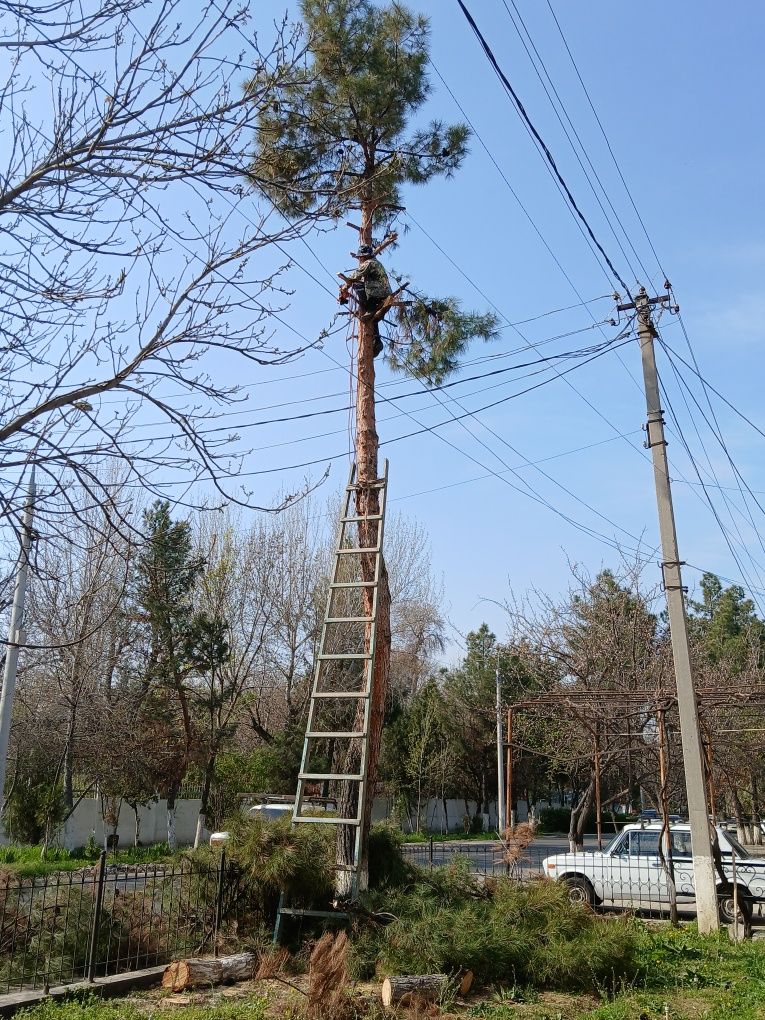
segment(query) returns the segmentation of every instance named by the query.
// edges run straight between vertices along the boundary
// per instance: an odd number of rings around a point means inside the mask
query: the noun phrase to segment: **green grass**
[[[48,1002],[16,1014],[22,1020],[146,1020],[153,1017],[167,1017],[171,1011],[161,1006],[161,1000],[157,1000],[153,1009],[143,1002],[141,1006],[116,1000],[104,1001],[94,996],[80,998],[74,997],[59,1003]],[[262,1020],[266,1017],[267,1000],[260,996],[213,1005],[185,1006],[182,1011],[183,1020]]]
[[[41,847],[37,845],[24,845],[13,844],[0,847],[0,868],[20,877],[33,877],[65,871],[72,871],[91,866],[98,860],[100,850],[82,847],[72,850],[56,847],[49,848],[44,861],[41,856]],[[156,862],[168,859],[172,856],[165,842],[146,847],[128,847],[109,854],[107,858],[109,864],[136,864]]]
[[[641,926],[638,948],[639,972],[636,980],[612,1001],[595,1010],[583,1014],[583,1020],[666,1020],[699,1020],[763,1020],[765,1016],[765,945],[759,941],[733,945],[725,932],[712,936],[700,936],[694,925],[678,928],[662,925],[653,927]]]

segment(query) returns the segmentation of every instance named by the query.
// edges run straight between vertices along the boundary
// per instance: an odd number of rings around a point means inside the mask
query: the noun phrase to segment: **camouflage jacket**
[[[381,263],[376,259],[372,258],[361,262],[358,269],[347,272],[348,279],[356,283],[363,283],[367,300],[382,300],[391,294],[391,289],[387,274]]]

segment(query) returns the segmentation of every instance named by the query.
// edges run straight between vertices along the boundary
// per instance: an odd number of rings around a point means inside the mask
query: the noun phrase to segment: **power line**
[[[524,106],[501,67],[491,48],[462,0],[456,0],[496,74],[508,93],[517,111],[539,145],[546,160],[563,190],[570,205],[583,225],[592,241],[600,252],[613,276],[632,300],[630,289],[616,268],[602,245],[598,240],[587,219],[579,207],[568,185],[559,170],[550,150],[531,120]]]
[[[703,480],[697,464],[689,445],[684,435],[678,418],[674,410],[668,393],[662,380],[660,379],[660,386],[669,412],[674,422],[679,437],[701,486],[705,498],[737,567],[742,575],[746,580],[746,586],[752,591],[754,587],[735,550],[727,530],[722,521]],[[758,608],[762,615],[763,611],[758,602]]]
[[[576,74],[605,142],[613,162],[648,243],[660,269],[666,278],[661,262],[646,227],[617,159],[609,138],[591,98],[562,28],[552,6],[551,0],[546,0],[549,9],[557,28]]]
[[[515,1],[510,0],[513,9],[531,46],[544,75],[539,70],[506,0],[501,0],[552,107],[588,184],[619,247],[626,262],[637,279],[637,274],[596,189],[582,161],[581,157],[561,116],[561,112],[579,145],[581,152],[597,182],[603,195],[625,238],[647,279],[650,275],[641,260],[618,213],[615,208],[578,132],[552,79]],[[544,79],[550,86],[560,108],[559,112]]]

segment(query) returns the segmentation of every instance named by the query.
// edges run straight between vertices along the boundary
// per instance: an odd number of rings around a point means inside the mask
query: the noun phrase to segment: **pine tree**
[[[396,2],[381,7],[368,0],[302,0],[301,7],[308,42],[305,71],[280,87],[277,102],[261,113],[252,175],[285,217],[294,218],[310,215],[320,207],[338,220],[354,209],[360,216],[358,245],[372,245],[390,231],[402,207],[403,187],[454,174],[465,158],[469,131],[465,125],[433,123],[413,130],[409,125],[428,99],[428,21]],[[494,316],[462,313],[455,298],[432,298],[412,290],[413,303],[393,306],[394,321],[386,355],[389,366],[433,383],[457,368],[459,356],[473,337],[493,338],[497,326]],[[376,428],[374,347],[377,324],[355,307],[357,348],[356,413],[357,512],[360,516],[378,512],[378,492],[363,485],[378,478],[378,436]],[[368,764],[369,787],[373,790],[382,732],[390,658],[390,595],[384,566],[380,577]],[[360,546],[376,545],[377,524],[360,528]],[[361,565],[364,579],[371,579],[374,566],[371,557]],[[366,848],[371,802],[369,797],[362,846]],[[371,614],[371,592],[366,591],[366,616]],[[264,85],[261,77],[252,83],[253,93]],[[348,861],[348,846],[339,858]]]
[[[175,806],[181,784],[196,753],[195,728],[186,680],[192,664],[189,654],[194,635],[193,592],[203,566],[202,561],[194,555],[190,524],[184,521],[172,521],[169,502],[157,500],[144,514],[145,541],[138,555],[132,595],[135,615],[145,638],[142,658],[139,664],[139,678],[145,692],[142,704],[142,712],[154,729],[158,745],[155,760],[161,764],[160,788],[167,800],[168,822],[168,841],[172,849],[175,842]]]

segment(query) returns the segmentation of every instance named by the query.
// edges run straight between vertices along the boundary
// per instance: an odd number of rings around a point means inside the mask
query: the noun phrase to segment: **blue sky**
[[[764,431],[762,403],[765,238],[762,190],[763,7],[748,1],[721,10],[705,0],[629,5],[551,1],[661,263],[657,265],[544,0],[515,0],[552,80],[637,254],[633,253],[610,211],[625,257],[584,176],[511,21],[505,0],[471,0],[468,4],[600,240],[626,282],[658,289],[669,274],[703,375]],[[450,620],[463,634],[485,619],[502,635],[504,614],[493,602],[537,588],[554,595],[566,590],[571,560],[595,570],[619,561],[608,540],[644,552],[648,585],[658,581],[658,534],[650,463],[642,447],[645,412],[636,341],[566,376],[472,418],[382,448],[390,458],[391,506],[417,518],[430,532],[435,573],[442,578]],[[593,326],[613,316],[612,281],[603,272],[453,0],[416,4],[431,17],[433,60],[527,211],[523,211],[477,138],[459,175],[406,193],[406,232],[388,262],[432,294],[457,294],[468,308],[487,310],[487,298],[511,322],[534,319],[467,355],[471,359],[517,351],[515,356],[465,367],[464,376],[599,342],[618,330]],[[752,585],[765,609],[765,550],[755,530],[763,527],[763,512],[751,496],[744,501],[726,454],[661,353],[660,369],[672,405],[739,562],[732,555],[677,433],[669,436],[681,554],[688,563]],[[342,334],[290,366],[251,377],[251,420],[342,406],[348,389],[347,351]],[[254,479],[259,503],[299,483],[308,469],[272,470],[347,450],[347,411],[248,431],[248,443],[262,448],[250,454],[251,471],[273,471]],[[382,442],[418,428],[407,416],[389,417],[404,406],[420,424],[431,425],[465,409],[474,409],[536,381],[507,375],[450,389],[442,394],[447,410],[427,394],[379,407]],[[712,396],[719,426],[736,467],[765,508],[764,438]],[[298,267],[288,276],[295,293],[283,318],[312,339],[338,310],[333,296]],[[343,227],[310,242],[316,256],[297,243],[293,256],[330,291],[334,274],[349,265],[354,235]],[[599,541],[490,474],[513,468],[562,514],[606,537]],[[435,74],[426,116],[449,121],[462,117]],[[678,321],[666,316],[661,324],[667,343],[687,360],[691,357]],[[285,5],[268,0],[253,6],[253,21],[265,28]],[[326,493],[344,484],[348,458],[333,460]],[[682,373],[707,415],[706,396],[689,370]],[[417,384],[398,378],[383,394],[416,391]],[[582,331],[534,350],[532,345],[572,330]],[[569,278],[557,265],[529,220],[534,223]],[[688,568],[685,581],[693,587],[701,574]],[[523,461],[541,462],[547,478]],[[473,392],[502,380],[502,388]],[[393,379],[383,368],[380,383]]]

